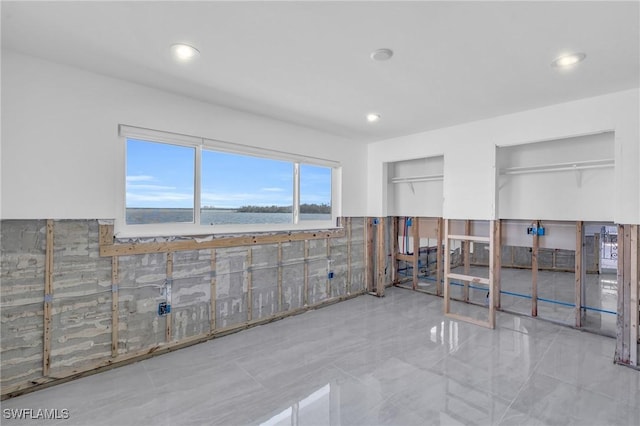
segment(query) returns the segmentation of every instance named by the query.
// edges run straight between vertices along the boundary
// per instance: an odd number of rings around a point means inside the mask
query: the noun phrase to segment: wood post
[[[377,256],[376,267],[377,265],[376,290],[375,292],[378,297],[383,297],[385,292],[385,269],[386,263],[385,240],[385,218],[380,217],[376,226],[376,250]]]
[[[495,309],[499,309],[501,301],[501,267],[502,255],[501,250],[502,246],[501,242],[502,240],[502,222],[498,219],[493,222],[492,226],[494,231],[492,239],[493,250],[492,253],[493,265],[491,269],[493,272],[493,277],[492,281],[494,286],[494,292],[492,296]]]
[[[373,218],[369,216],[366,220],[365,233],[366,248],[365,253],[365,262],[366,270],[365,279],[367,292],[374,292],[374,271],[375,263],[374,259],[375,251],[373,243]]]
[[[45,261],[44,305],[43,308],[44,323],[43,334],[43,376],[49,376],[51,360],[51,331],[53,292],[53,273],[54,243],[54,220],[48,219],[46,223],[46,238]]]
[[[246,277],[247,283],[247,320],[250,321],[253,319],[253,306],[252,283],[252,249],[250,246],[247,250],[247,255],[246,262],[247,266],[246,269],[247,273]]]
[[[399,282],[398,275],[398,261],[397,256],[399,252],[398,236],[399,226],[399,218],[395,215],[391,220],[392,227],[390,237],[391,235],[391,263],[392,267],[391,272],[392,273],[391,280],[394,285]]]
[[[436,294],[441,297],[443,293],[442,290],[443,284],[444,252],[443,241],[444,223],[443,218],[438,218],[437,229],[437,245],[436,260],[437,264],[436,268]]]
[[[304,305],[302,306],[307,306],[309,303],[309,267],[308,263],[309,251],[309,243],[306,239],[304,242],[304,285],[303,289]]]
[[[167,280],[165,290],[166,292],[167,304],[172,305],[171,294],[172,294],[173,278],[173,262],[174,252],[168,252],[166,256],[166,278]],[[166,342],[171,342],[172,338],[172,312],[169,312],[165,317],[165,338]],[[172,311],[173,310],[173,306],[171,306]]]
[[[283,256],[283,251],[282,244],[280,241],[277,246],[277,264],[278,262],[277,270],[277,294],[278,300],[277,304],[278,308],[278,312],[282,312],[283,296],[283,270],[282,266]]]
[[[471,241],[462,241],[462,251],[464,272],[465,276],[470,274],[470,249]],[[463,283],[464,287],[463,292],[463,300],[468,303],[469,299],[469,281],[464,281]],[[464,235],[471,235],[471,224],[470,220],[464,220]]]
[[[539,238],[537,230],[539,227],[539,221],[535,221],[535,226],[536,230],[533,236],[532,255],[532,293],[531,297],[532,305],[531,307],[532,317],[536,317],[538,314],[538,260]]]
[[[119,336],[119,291],[118,287],[119,283],[119,276],[118,257],[111,257],[112,267],[112,333],[111,356],[115,358],[118,356]]]
[[[630,262],[631,258],[630,253],[631,249],[630,244],[630,231],[629,226],[620,224],[618,227],[618,266],[617,270],[618,292],[617,318],[616,329],[616,350],[615,361],[622,364],[629,364],[630,352],[629,342],[630,338],[630,315],[629,311],[630,305],[630,284],[629,280],[630,270]]]
[[[637,367],[638,363],[639,313],[640,269],[640,253],[639,242],[640,238],[638,225],[630,225],[630,298],[629,302],[630,320],[630,364]]]
[[[444,303],[443,301],[444,312],[445,316],[450,310],[450,282],[449,278],[450,272],[450,244],[448,236],[449,236],[449,219],[445,219],[444,222]]]
[[[334,268],[332,268],[330,244],[329,238],[328,238],[324,241],[326,241],[326,247],[327,263],[328,269],[327,267],[326,288],[326,297],[331,299],[332,295],[331,280],[328,275],[332,270]]]
[[[216,249],[211,249],[211,264],[210,268],[211,272],[210,303],[210,332],[214,331],[216,327],[216,309],[217,287],[216,264]]]
[[[582,287],[583,269],[583,249],[584,243],[583,241],[584,229],[582,221],[576,221],[576,235],[575,258],[575,288],[574,292],[575,316],[575,327],[582,327]]]
[[[419,227],[419,219],[417,216],[412,218],[412,227],[413,249],[413,263],[412,286],[413,290],[416,290],[418,285],[419,263],[420,238]]]

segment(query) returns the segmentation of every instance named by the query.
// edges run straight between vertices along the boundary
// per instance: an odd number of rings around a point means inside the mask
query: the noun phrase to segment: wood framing
[[[444,284],[444,314],[448,317],[486,327],[491,329],[495,328],[495,302],[497,297],[495,293],[495,279],[494,274],[496,266],[495,250],[496,234],[496,221],[491,221],[490,226],[490,237],[482,237],[467,235],[449,235],[450,219],[445,219],[445,234],[444,241],[445,245]],[[457,274],[451,273],[451,267],[450,254],[451,250],[450,245],[451,240],[472,241],[478,241],[489,242],[490,259],[489,272],[489,279],[462,274]],[[484,284],[489,286],[489,299],[488,320],[484,321],[476,318],[466,316],[451,312],[450,293],[450,279],[466,280],[471,282]]]
[[[171,295],[172,295],[173,277],[173,265],[174,253],[169,251],[166,255],[166,277],[167,281],[165,289],[166,295],[166,301],[171,307],[173,310]],[[166,342],[172,342],[172,311],[171,311],[165,315],[165,338]]]
[[[471,241],[462,241],[462,245],[463,265],[464,275],[469,275],[470,271],[470,249]],[[463,292],[463,300],[468,303],[469,299],[469,281],[464,280],[463,283],[464,287]],[[471,220],[465,220],[464,223],[465,235],[471,235]]]
[[[253,312],[252,277],[252,266],[253,268],[252,259],[252,247],[248,247],[247,251],[246,264],[246,269],[247,297],[247,320],[250,321],[252,320]],[[305,263],[306,261],[306,255],[305,257]],[[305,277],[307,275],[305,272]]]
[[[217,248],[249,246],[267,244],[275,244],[281,242],[306,241],[310,240],[332,238],[337,238],[344,237],[345,233],[344,229],[337,229],[328,231],[286,233],[251,236],[225,237],[214,238],[210,240],[185,240],[158,242],[135,243],[100,245],[100,256],[104,257],[117,256],[126,256],[139,254],[160,253],[197,250]],[[101,235],[108,232],[106,228],[101,228]],[[107,227],[111,225],[101,225],[101,227]],[[105,236],[102,240],[109,240]]]
[[[536,221],[535,224],[536,231],[533,236],[532,253],[532,257],[531,261],[532,265],[531,270],[532,270],[532,274],[531,309],[531,313],[532,317],[536,317],[538,314],[538,260],[539,240],[539,236],[537,230],[539,227],[539,221]]]
[[[582,289],[583,267],[584,227],[582,221],[576,221],[576,236],[575,259],[575,286],[574,293],[575,315],[575,327],[582,327]]]
[[[397,267],[398,263],[399,247],[398,241],[399,223],[399,217],[395,216],[391,218],[391,232],[390,236],[391,246],[391,263],[392,267],[391,274],[392,272],[391,280],[392,284],[396,285],[399,281]]]
[[[346,294],[350,294],[352,286],[352,248],[352,222],[351,217],[347,217],[345,223],[347,235],[347,273]]]
[[[118,257],[111,257],[112,269],[112,281],[111,279],[112,287],[112,327],[111,356],[114,358],[118,356],[119,336],[119,291],[118,287],[119,283],[119,274]]]
[[[366,246],[365,253],[365,265],[366,269],[365,280],[365,287],[369,293],[374,292],[374,284],[375,254],[373,224],[373,218],[371,217],[366,218],[365,235]]]
[[[209,311],[210,319],[210,331],[214,331],[216,327],[216,309],[217,287],[216,264],[216,249],[211,249],[211,267],[210,275],[211,273],[210,300],[210,313]]]
[[[376,285],[375,294],[379,297],[383,297],[385,292],[385,269],[386,262],[385,239],[385,218],[378,218],[378,222],[376,226],[376,248],[375,246],[376,254]]]
[[[436,270],[436,293],[439,297],[443,295],[442,290],[443,284],[444,264],[444,251],[443,242],[444,224],[442,218],[438,218],[437,231],[437,242],[436,263],[437,261]]]
[[[303,296],[304,306],[307,306],[309,302],[309,267],[308,263],[309,251],[309,244],[306,239],[304,242],[304,275]]]
[[[616,326],[616,345],[615,362],[629,365],[630,359],[630,311],[630,276],[631,270],[630,265],[631,261],[630,250],[631,252],[630,235],[630,230],[628,225],[618,225],[618,269],[617,273],[618,289],[617,321]]]
[[[413,253],[412,260],[413,264],[412,285],[413,290],[416,290],[418,286],[419,263],[420,241],[419,217],[412,217],[412,227],[413,249]]]
[[[630,298],[629,302],[630,320],[630,354],[629,361],[632,366],[638,367],[638,345],[639,333],[638,329],[639,325],[639,308],[640,266],[640,249],[639,244],[640,240],[639,229],[639,225],[630,225]]]
[[[493,283],[494,290],[492,294],[493,302],[495,309],[499,309],[501,302],[501,272],[502,256],[501,252],[502,244],[502,222],[498,219],[493,221],[492,227],[493,233],[492,237],[493,255],[492,257],[493,265],[491,265],[490,278]]]
[[[283,269],[282,271],[283,254],[282,243],[278,243],[277,248],[277,295],[278,299],[277,306],[278,312],[282,312],[283,296]]]
[[[54,222],[51,218],[46,221],[46,238],[45,261],[45,270],[44,297],[43,316],[44,320],[43,329],[43,376],[48,376],[50,371],[51,359],[51,324],[53,293],[53,281],[54,265],[53,261],[54,255]]]
[[[325,240],[326,248],[326,252],[328,264],[328,272],[332,271],[330,242],[328,238]],[[327,273],[326,286],[326,293],[327,297],[331,297],[332,293],[331,279],[329,277]]]

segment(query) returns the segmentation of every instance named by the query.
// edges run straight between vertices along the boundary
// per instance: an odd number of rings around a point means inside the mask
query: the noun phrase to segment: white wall
[[[378,142],[368,145],[368,214],[374,216],[387,215],[387,201],[382,188],[386,188],[383,171],[386,162],[390,162],[444,154],[443,217],[455,219],[493,219],[497,216],[495,175],[496,159],[496,147],[559,139],[608,131],[615,131],[614,155],[615,162],[613,190],[613,220],[619,223],[640,223],[640,174],[639,170],[640,146],[639,89],[629,90],[465,124]],[[587,215],[579,211],[560,212],[544,210],[556,220],[583,220]],[[566,190],[560,184],[554,193],[560,198]],[[611,220],[611,217],[588,217],[589,220]],[[574,180],[565,183],[576,185]]]
[[[342,163],[342,215],[361,216],[366,214],[366,147],[342,138],[282,122],[225,108],[166,92],[3,50],[2,59],[2,218],[13,219],[59,218],[64,219],[117,217],[116,207],[121,194],[119,174],[124,172],[124,146],[118,135],[118,124],[125,124],[249,145],[338,161]]]

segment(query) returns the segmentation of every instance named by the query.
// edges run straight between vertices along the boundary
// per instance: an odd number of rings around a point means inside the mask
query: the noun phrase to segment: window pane
[[[332,169],[328,167],[315,166],[304,164],[300,164],[300,220],[331,220],[331,175]]]
[[[292,223],[293,183],[293,163],[213,151],[203,150],[202,154],[201,187],[201,224],[269,224]]]
[[[170,223],[175,222],[194,222],[194,187],[195,165],[195,148],[131,139],[127,139],[126,190],[126,224]]]

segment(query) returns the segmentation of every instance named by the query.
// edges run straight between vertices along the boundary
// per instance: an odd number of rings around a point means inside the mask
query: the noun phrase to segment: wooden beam
[[[618,249],[617,252],[618,257],[617,268],[618,297],[617,302],[616,335],[616,339],[615,362],[625,364],[629,360],[624,358],[624,353],[623,346],[625,338],[624,327],[626,312],[628,312],[627,301],[624,297],[624,272],[625,264],[624,260],[626,251],[625,249],[624,238],[625,226],[621,224],[618,225],[617,242]]]
[[[443,258],[444,254],[443,241],[443,237],[444,227],[443,218],[438,218],[437,229],[437,242],[436,263],[437,261],[436,270],[436,292],[437,296],[442,296],[443,274],[444,262]]]
[[[385,267],[386,263],[385,240],[385,218],[380,217],[376,226],[376,248],[377,260],[376,264],[377,268],[376,288],[375,292],[378,297],[383,297],[385,290]]]
[[[584,227],[582,221],[577,221],[576,224],[575,259],[575,286],[574,293],[575,315],[575,327],[582,327],[582,289],[583,265]]]
[[[278,308],[278,312],[282,312],[283,296],[283,268],[282,270],[283,252],[282,243],[278,243],[277,248],[277,261],[278,265],[277,272],[277,294],[278,300],[277,304]]]
[[[638,367],[638,343],[639,333],[638,329],[639,325],[639,301],[640,271],[639,226],[634,224],[629,226],[630,230],[630,298],[629,302],[630,320],[630,365]]]
[[[532,316],[535,317],[538,315],[538,274],[538,257],[539,241],[539,237],[537,232],[533,235],[532,256],[532,299],[531,297],[532,304],[531,308]],[[539,226],[539,221],[535,222],[536,230]]]
[[[328,268],[327,272],[329,273],[333,270],[332,266],[331,257],[330,242],[328,238],[325,240],[326,248],[326,252],[327,258]],[[326,282],[326,297],[331,298],[332,291],[331,282],[332,282],[327,273]]]
[[[417,216],[413,218],[412,226],[413,248],[413,257],[412,261],[413,265],[412,284],[414,290],[418,289],[419,260],[420,241],[419,224],[419,219]]]
[[[407,262],[413,262],[413,255],[410,255],[399,253],[396,254],[396,259],[399,260]]]
[[[465,235],[450,235],[447,237],[451,240],[469,241],[490,243],[490,237],[475,236]]]
[[[44,316],[43,335],[43,376],[48,376],[50,372],[51,358],[51,332],[53,292],[54,258],[54,222],[51,218],[46,221],[46,237],[45,260],[45,272],[43,318]]]
[[[497,296],[495,283],[496,279],[495,274],[495,268],[498,261],[496,258],[497,253],[496,248],[496,232],[499,227],[499,220],[494,220],[489,223],[490,229],[490,237],[489,250],[490,254],[489,277],[489,321],[488,319],[489,328],[494,329],[496,321],[495,307],[495,303]]]
[[[494,234],[492,239],[493,249],[493,265],[490,270],[493,271],[493,278],[491,279],[494,288],[493,299],[495,309],[499,309],[501,304],[501,277],[502,255],[501,249],[502,247],[501,240],[502,242],[502,225],[501,220],[497,219],[493,223]]]
[[[165,317],[165,339],[167,343],[172,342],[172,313],[173,309],[172,302],[173,272],[173,263],[174,253],[169,251],[166,255],[166,271],[167,285],[165,289],[166,293],[166,301],[171,307],[171,311]]]
[[[118,290],[119,282],[119,274],[118,257],[111,257],[112,269],[112,277],[111,281],[112,285],[112,332],[111,355],[114,358],[118,356],[119,336],[119,288]]]
[[[347,273],[346,294],[350,294],[352,286],[352,217],[347,217],[346,220],[347,244]]]
[[[145,243],[115,244],[100,246],[100,256],[104,257],[115,256],[126,256],[140,254],[173,252],[176,251],[187,251],[218,248],[249,246],[267,244],[275,244],[281,242],[303,241],[330,238],[337,238],[344,237],[345,233],[344,229],[337,229],[328,231],[306,232],[293,233],[271,234],[235,237],[225,237],[215,238],[209,241],[185,240]]]
[[[250,321],[253,319],[253,305],[252,282],[252,248],[248,247],[247,251],[246,266],[245,271],[246,269],[247,291],[247,320]]]
[[[391,255],[392,275],[391,280],[394,285],[398,283],[398,264],[399,246],[398,241],[399,221],[399,217],[395,216],[391,218],[392,223],[392,227],[390,235],[391,237]]]
[[[114,241],[114,225],[99,225],[99,246],[113,245]]]
[[[216,258],[216,249],[211,249],[211,255],[210,272],[211,276],[210,299],[210,333],[214,332],[216,328],[216,307],[217,293]]]
[[[450,272],[450,256],[449,237],[448,239],[449,231],[449,219],[445,219],[444,222],[444,301],[443,306],[445,315],[449,314],[450,308]]]
[[[462,244],[463,263],[464,271],[464,275],[470,275],[470,247],[471,241],[463,241]],[[469,302],[469,281],[464,281],[463,298],[465,302]],[[464,231],[467,236],[471,235],[471,220],[465,220],[464,225]]]
[[[304,306],[307,306],[309,303],[309,267],[308,263],[309,251],[309,243],[306,239],[304,242],[304,284],[303,293],[304,291],[303,300]]]
[[[445,275],[449,278],[457,280],[488,285],[490,284],[490,279],[486,278],[478,277],[469,275],[453,273],[449,273]]]
[[[366,268],[365,281],[367,292],[373,292],[374,284],[374,270],[375,264],[374,259],[375,251],[373,241],[373,218],[368,216],[366,220],[365,233],[366,248],[365,253],[365,266]]]

